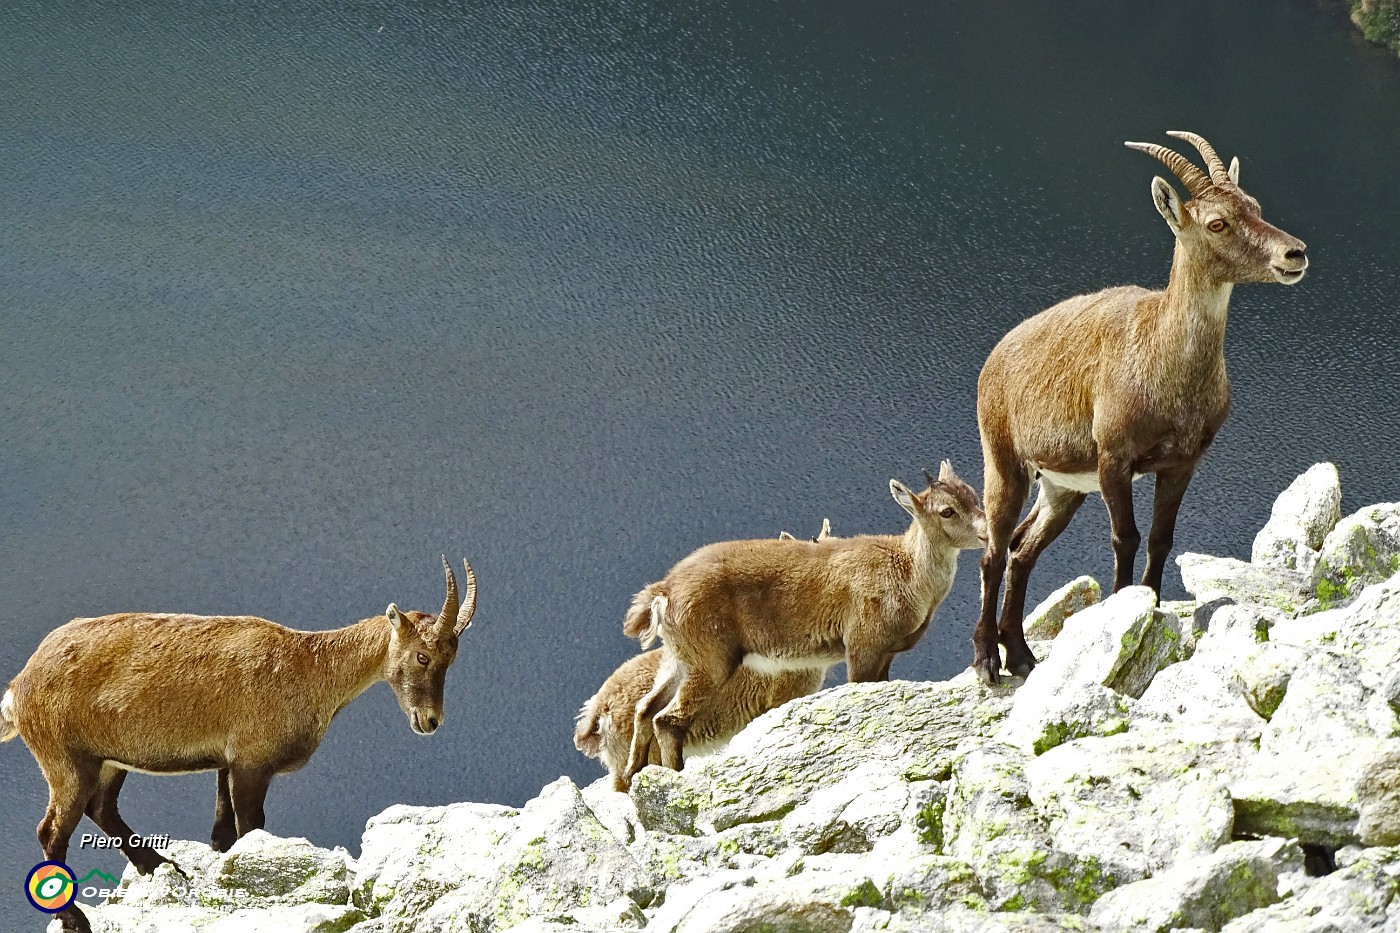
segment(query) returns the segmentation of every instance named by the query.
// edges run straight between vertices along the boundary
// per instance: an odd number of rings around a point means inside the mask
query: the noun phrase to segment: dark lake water
[[[562,2],[175,3],[48,0],[0,10],[0,625],[0,683],[17,672],[44,634],[74,616],[129,610],[256,614],[303,628],[334,628],[398,604],[434,610],[441,600],[438,553],[469,556],[481,576],[481,610],[448,681],[449,721],[434,738],[416,738],[383,685],[345,710],[308,768],[272,784],[269,829],[355,849],[365,819],[394,803],[522,802],[561,772],[585,783],[602,773],[570,744],[573,712],[634,646],[619,631],[628,598],[694,547],[718,539],[814,532],[825,515],[840,534],[903,529],[886,487],[946,458],[980,486],[974,380],[989,349],[1014,323],[1063,297],[1117,283],[1164,284],[1172,238],[1148,199],[1158,164],[1120,144],[1192,128],[1244,162],[1243,181],[1272,221],[1309,242],[1313,271],[1300,287],[1241,286],[1233,298],[1228,345],[1235,408],[1183,506],[1177,549],[1244,556],[1277,491],[1315,460],[1339,464],[1346,508],[1397,497],[1400,62],[1358,40],[1338,9],[1302,0],[1179,3],[1151,9],[1117,3]],[[33,832],[47,795],[35,763],[18,741],[0,748],[0,914],[3,929],[39,928],[17,887],[40,853]],[[214,776],[130,779],[123,808],[138,831],[207,839]],[[977,605],[976,561],[970,555],[928,638],[894,665],[896,677],[945,678],[966,666]],[[1080,572],[1111,574],[1104,509],[1092,504],[1040,562],[1032,599]],[[73,852],[74,868],[120,867],[120,859]]]

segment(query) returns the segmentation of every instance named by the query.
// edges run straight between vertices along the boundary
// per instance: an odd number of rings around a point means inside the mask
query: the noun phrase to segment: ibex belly
[[[790,672],[826,669],[845,660],[845,653],[796,657],[758,654],[750,652],[744,655],[742,665],[761,675],[774,676]]]
[[[1100,492],[1099,478],[1097,472],[1066,473],[1046,469],[1032,464],[1042,480],[1056,487],[1080,493]],[[1142,478],[1145,474],[1135,473],[1133,477],[1134,482]]]

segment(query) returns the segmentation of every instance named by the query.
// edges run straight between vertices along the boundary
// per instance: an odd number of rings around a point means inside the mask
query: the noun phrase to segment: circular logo
[[[30,903],[38,910],[49,913],[57,913],[67,908],[74,900],[77,892],[75,878],[70,868],[62,862],[46,861],[34,866],[27,877],[25,890]]]

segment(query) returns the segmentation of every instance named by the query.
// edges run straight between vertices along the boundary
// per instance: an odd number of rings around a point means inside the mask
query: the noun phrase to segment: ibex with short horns
[[[1015,675],[1026,676],[1036,664],[1021,630],[1028,577],[1040,553],[1062,532],[1090,491],[1101,490],[1110,516],[1115,567],[1114,591],[1131,584],[1140,535],[1134,522],[1131,483],[1145,474],[1156,474],[1154,510],[1142,583],[1159,592],[1181,502],[1196,466],[1228,415],[1229,391],[1224,352],[1228,303],[1234,283],[1267,282],[1297,284],[1308,267],[1304,243],[1261,219],[1259,202],[1239,188],[1239,159],[1227,168],[1207,141],[1194,133],[1170,132],[1200,150],[1208,175],[1175,151],[1151,143],[1125,143],[1164,162],[1185,185],[1192,198],[1184,204],[1168,181],[1156,176],[1150,185],[1154,204],[1176,237],[1174,257],[1165,292],[1126,286],[1068,299],[1012,328],[990,353],[978,380],[978,417],[984,457],[984,498],[990,537],[982,563],[982,607],[974,636],[974,667],[983,683],[996,684],[1001,666],[998,643],[1006,647],[1006,668]],[[1032,481],[1039,477],[1039,495],[1026,520],[1016,525]],[[1004,571],[1007,589],[998,624],[996,602]]]
[[[373,684],[387,680],[414,732],[428,736],[443,723],[444,678],[475,610],[478,585],[468,562],[466,595],[460,607],[456,579],[445,559],[447,596],[438,615],[403,611],[391,603],[384,614],[334,631],[296,631],[260,618],[129,613],[70,621],[47,636],[0,700],[0,742],[21,735],[49,783],[49,804],[37,832],[47,860],[64,861],[70,836],[85,812],[104,833],[122,839],[122,851],[139,871],[148,874],[167,859],[149,846],[127,844],[134,833],[117,811],[117,799],[127,772],[174,774],[218,770],[218,789],[211,845],[225,852],[237,838],[264,825],[264,801],[272,776],[301,768],[318,747],[334,715]],[[60,913],[64,929],[88,931],[87,919],[75,905]]]
[[[663,695],[672,697],[652,719],[663,765],[678,771],[683,767],[683,750],[696,717],[742,666],[764,674],[828,667],[845,660],[849,682],[886,680],[894,656],[915,646],[951,588],[959,550],[982,547],[986,521],[974,490],[944,461],[937,479],[925,473],[929,488],[917,494],[896,480],[889,481],[892,497],[913,519],[904,535],[865,535],[812,542],[767,539],[723,542],[701,548],[674,566],[664,580],[639,592],[624,622],[624,633],[649,646],[659,633],[667,652],[651,694],[637,707],[639,717],[649,715]],[[629,780],[647,763],[634,753],[624,776]]]
[[[608,770],[615,790],[626,791],[630,785],[625,771],[631,756],[651,764],[661,764],[650,717],[673,698],[667,692],[654,697],[651,710],[638,717],[637,706],[651,694],[664,661],[662,649],[656,649],[632,657],[615,670],[578,712],[574,738],[575,747],[589,757],[599,759]],[[742,665],[693,719],[683,752],[686,758],[716,750],[763,713],[790,700],[816,692],[822,687],[828,667],[803,668],[769,674]],[[659,584],[647,587],[635,598],[632,611],[649,617],[635,623],[650,626],[649,616],[655,597],[664,591]],[[818,535],[808,540],[814,544],[834,537],[829,519],[824,519]],[[799,540],[784,530],[777,538],[783,541]]]

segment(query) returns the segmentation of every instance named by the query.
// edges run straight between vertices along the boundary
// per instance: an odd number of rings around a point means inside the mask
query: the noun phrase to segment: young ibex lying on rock
[[[1131,483],[1142,475],[1156,473],[1154,512],[1143,582],[1159,592],[1181,502],[1195,467],[1227,417],[1229,388],[1223,351],[1229,298],[1234,283],[1261,282],[1298,283],[1308,266],[1304,243],[1261,219],[1259,203],[1239,188],[1238,158],[1227,169],[1208,142],[1193,133],[1172,132],[1197,147],[1208,167],[1208,176],[1175,151],[1154,144],[1126,143],[1164,162],[1186,186],[1193,199],[1183,204],[1172,186],[1159,176],[1152,180],[1153,201],[1175,236],[1174,260],[1165,292],[1127,286],[1069,299],[1015,326],[992,350],[978,381],[978,417],[984,456],[984,494],[990,538],[982,563],[982,607],[974,636],[974,667],[984,683],[996,683],[1001,665],[998,644],[1006,646],[1006,669],[1024,677],[1035,663],[1021,630],[1028,577],[1040,553],[1060,534],[1091,491],[1101,490],[1109,512],[1115,563],[1114,591],[1130,584],[1140,536],[1134,522]],[[1038,476],[1041,490],[1028,518],[1016,525],[1032,481]],[[1010,566],[998,625],[995,604],[1010,550]]]
[[[37,832],[47,860],[64,861],[70,836],[85,812],[102,831],[124,841],[120,848],[139,872],[148,873],[167,860],[152,847],[127,844],[134,833],[117,811],[117,799],[127,772],[174,774],[218,769],[218,788],[212,846],[225,852],[237,838],[264,825],[264,799],[273,775],[303,767],[318,746],[334,715],[377,681],[388,681],[414,732],[429,735],[443,723],[444,679],[475,609],[477,585],[469,563],[464,604],[460,606],[455,578],[445,560],[447,596],[439,615],[402,611],[390,603],[385,614],[333,631],[299,632],[263,619],[132,613],[74,620],[49,633],[0,700],[0,742],[22,736],[49,783],[49,804]],[[86,918],[75,905],[60,914],[65,929],[88,930]]]
[[[652,692],[663,658],[663,649],[654,649],[633,657],[618,668],[579,711],[574,739],[575,747],[589,757],[600,759],[608,770],[616,790],[626,791],[629,784],[625,771],[634,742],[638,744],[637,756],[648,764],[661,764],[650,719],[636,717],[637,705]],[[703,754],[729,740],[762,713],[820,689],[829,667],[810,667],[769,675],[742,665],[693,719],[684,751],[685,756]],[[810,541],[819,542],[833,537],[829,520],[824,520],[820,533]],[[657,708],[672,699],[668,692],[655,699]],[[644,590],[647,612],[650,608],[652,589]],[[778,540],[795,541],[791,533],[781,532]]]
[[[938,479],[926,475],[930,488],[918,494],[892,479],[891,494],[914,519],[905,535],[861,536],[814,542],[762,540],[724,542],[703,547],[674,566],[665,579],[638,593],[624,623],[624,632],[648,647],[659,633],[671,663],[663,665],[653,690],[638,707],[638,718],[646,717],[667,693],[672,697],[653,718],[662,765],[679,771],[683,766],[683,749],[696,716],[741,666],[769,675],[793,670],[824,669],[845,660],[850,682],[886,679],[894,655],[916,645],[952,585],[959,550],[983,546],[985,519],[974,492],[944,460]],[[639,753],[629,760],[626,777],[630,778],[646,764]]]

